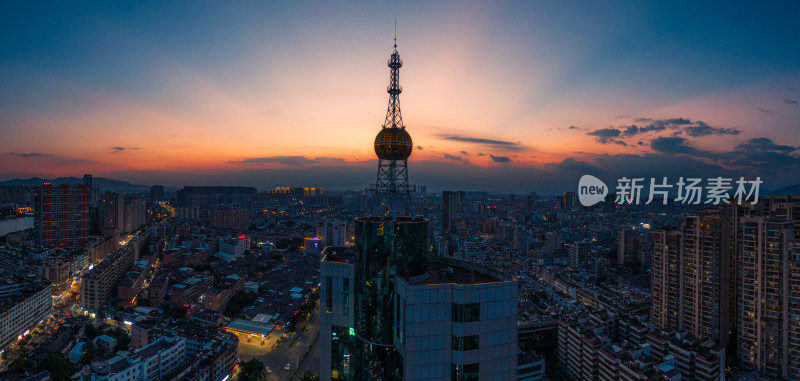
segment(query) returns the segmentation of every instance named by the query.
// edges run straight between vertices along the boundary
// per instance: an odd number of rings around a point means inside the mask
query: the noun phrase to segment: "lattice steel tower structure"
[[[381,130],[377,135],[374,142],[374,150],[379,159],[377,182],[371,185],[371,189],[377,196],[379,203],[383,204],[386,213],[394,215],[399,204],[407,202],[409,193],[414,191],[414,185],[409,185],[408,176],[407,160],[412,153],[413,142],[403,123],[400,106],[399,96],[402,91],[399,81],[399,69],[404,65],[397,50],[396,38],[395,36],[394,50],[388,62],[390,70],[390,83],[386,90],[390,96],[385,120]]]

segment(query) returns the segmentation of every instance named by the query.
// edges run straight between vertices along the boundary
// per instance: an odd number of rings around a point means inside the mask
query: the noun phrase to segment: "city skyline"
[[[83,172],[137,183],[179,186],[186,184],[275,186],[280,184],[320,186],[337,189],[365,186],[373,175],[376,159],[370,143],[383,118],[387,75],[384,64],[391,51],[393,19],[398,19],[398,49],[407,63],[402,72],[404,119],[414,138],[411,171],[412,182],[438,189],[540,190],[554,192],[573,189],[581,175],[589,173],[610,181],[622,176],[762,176],[765,190],[794,184],[800,165],[798,131],[799,103],[797,26],[791,23],[793,3],[720,8],[684,4],[620,6],[525,4],[487,4],[333,5],[308,3],[235,8],[180,4],[95,5],[89,8],[32,5],[4,12],[0,78],[7,85],[0,89],[0,178],[80,176]]]

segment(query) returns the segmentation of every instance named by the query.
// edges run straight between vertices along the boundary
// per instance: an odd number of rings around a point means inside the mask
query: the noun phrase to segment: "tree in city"
[[[92,340],[97,336],[101,334],[100,331],[92,324],[90,323],[85,325],[84,335],[86,336],[87,340],[88,341]]]
[[[195,271],[202,272],[206,271],[213,272],[213,270],[210,264],[205,263],[201,263],[201,264],[196,265],[193,267]]]
[[[186,316],[187,312],[187,308],[186,308],[182,306],[179,306],[172,308],[171,312],[173,319],[178,319],[178,320],[182,319]]]
[[[74,372],[74,368],[67,358],[60,352],[49,352],[40,363],[40,366],[50,372],[54,381],[68,381]]]
[[[300,381],[319,381],[319,376],[310,370],[306,370],[301,376]]]
[[[244,291],[240,291],[240,292],[233,296],[226,305],[223,311],[223,315],[231,317],[244,317],[244,312],[245,308],[253,304],[256,300],[257,296]]]
[[[83,349],[83,353],[81,357],[80,363],[84,365],[89,365],[93,361],[94,361],[97,356],[97,352],[96,348],[91,340],[87,340],[86,344],[85,344]]]
[[[254,358],[247,361],[239,361],[239,374],[238,379],[241,381],[256,381],[265,379],[267,373],[265,365],[258,358]]]
[[[117,349],[127,351],[130,345],[131,339],[127,332],[120,328],[115,328],[109,329],[103,333],[117,340]]]
[[[287,249],[289,246],[291,242],[290,240],[285,238],[280,238],[282,239],[278,239],[275,243],[275,248],[280,250]]]
[[[27,357],[27,352],[23,352],[13,361],[11,362],[10,366],[11,368],[18,367],[26,371],[32,369],[35,365],[34,361]]]

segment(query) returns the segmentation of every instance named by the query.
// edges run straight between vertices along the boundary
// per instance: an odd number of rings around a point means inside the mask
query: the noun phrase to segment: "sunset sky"
[[[693,3],[525,2],[201,2],[111,2],[82,7],[69,2],[7,2],[0,7],[0,179],[94,175],[145,184],[187,185],[318,186],[343,189],[373,183],[378,162],[371,146],[385,115],[395,17],[397,21],[398,50],[405,64],[400,71],[402,116],[416,146],[409,163],[411,182],[433,188],[555,192],[573,188],[582,173],[609,179],[625,176],[762,176],[765,189],[800,183],[800,30],[798,1],[704,6]]]

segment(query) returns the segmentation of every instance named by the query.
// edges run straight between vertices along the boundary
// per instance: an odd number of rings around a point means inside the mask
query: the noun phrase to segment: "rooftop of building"
[[[120,356],[115,356],[108,360],[107,363],[111,374],[118,373],[128,368],[132,365],[127,358]],[[91,365],[94,366],[94,363]]]
[[[331,262],[346,263],[351,264],[355,263],[355,250],[352,248],[336,247],[328,246],[323,249],[322,254],[322,262]]]
[[[0,289],[2,289],[2,297],[0,297],[0,313],[4,312],[8,309],[31,297],[45,289],[51,286],[51,282],[34,276],[31,273],[30,276],[25,276],[15,273],[0,270]]]
[[[172,347],[176,344],[176,338],[163,337],[144,347],[135,352],[134,356],[136,357],[147,358],[151,357],[162,351]]]
[[[532,351],[525,352],[519,351],[518,354],[518,366],[521,366],[541,361],[544,357]]]
[[[8,370],[0,372],[0,380],[7,381],[42,381],[51,380],[52,376],[49,371],[40,369],[36,369],[29,371],[24,370],[20,368]]]
[[[275,328],[275,324],[269,324],[241,319],[236,319],[225,327],[228,330],[258,335],[267,336]]]
[[[400,216],[393,217],[395,218],[385,216],[364,216],[355,218],[356,221],[360,222],[383,223],[393,222],[398,223],[416,223],[427,222],[429,219],[422,217]]]
[[[428,263],[428,269],[427,276],[409,283],[416,285],[453,284],[466,285],[503,282],[514,280],[508,277],[480,265],[470,262],[440,257]]]

